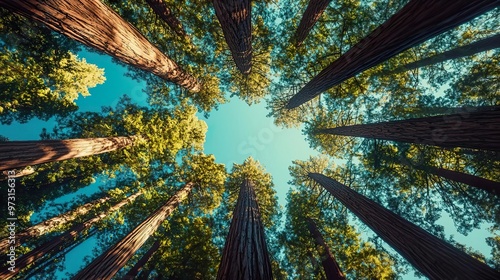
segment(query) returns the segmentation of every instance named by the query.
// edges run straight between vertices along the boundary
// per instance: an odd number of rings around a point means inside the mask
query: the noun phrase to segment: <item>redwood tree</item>
[[[173,82],[194,92],[201,91],[201,85],[197,79],[187,73],[175,62],[153,45],[134,27],[125,21],[116,13],[99,0],[48,0],[41,3],[36,0],[22,0],[16,1],[0,0],[0,6],[4,7],[27,18],[41,22],[50,28],[86,45],[112,56],[124,63],[152,73],[162,78]]]
[[[187,35],[181,23],[173,14],[169,7],[161,0],[146,0],[146,1],[152,9],[162,20],[166,22],[169,27],[178,35],[183,37],[187,37]]]
[[[298,27],[295,34],[296,42],[295,42],[297,46],[300,46],[307,36],[315,24],[321,16],[328,6],[331,0],[310,0],[305,11]]]
[[[452,1],[412,0],[398,12],[336,60],[324,69],[301,89],[296,95],[291,98],[287,105],[288,109],[297,107],[332,87],[366,70],[383,62],[405,50],[410,48],[472,19],[498,6],[498,0],[462,0]]]
[[[256,197],[253,183],[246,178],[241,185],[237,203],[233,213],[233,217],[224,248],[221,262],[218,270],[217,279],[272,279],[271,264],[266,245],[263,226],[261,220],[259,208]]]
[[[151,247],[141,258],[130,270],[125,276],[124,279],[135,279],[140,271],[158,249],[160,247],[160,243],[157,239]]]
[[[332,195],[336,198],[387,243],[392,247],[419,271],[431,279],[500,279],[500,273],[492,268],[431,234],[419,227],[388,210],[346,186],[333,179],[317,173],[309,173],[309,177],[316,181]]]

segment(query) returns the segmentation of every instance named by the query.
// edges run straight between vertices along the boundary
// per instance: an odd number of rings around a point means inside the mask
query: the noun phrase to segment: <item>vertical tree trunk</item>
[[[152,73],[162,78],[173,82],[194,92],[200,91],[201,86],[197,79],[187,73],[178,65],[147,40],[140,32],[99,0],[46,0],[42,3],[37,0],[0,0],[0,6],[26,17],[43,23],[50,28],[86,45],[112,56],[124,63]]]
[[[297,30],[295,34],[296,42],[296,46],[300,46],[303,42],[313,27],[326,9],[331,1],[332,0],[310,0],[304,13]]]
[[[404,219],[344,185],[330,178],[318,173],[310,173],[309,177],[316,181],[343,204],[363,222],[418,270],[431,279],[500,279],[500,272],[479,261]]]
[[[325,276],[323,272],[324,271],[321,271],[320,267],[318,264],[316,259],[313,255],[311,251],[308,251],[308,255],[307,255],[309,259],[314,270],[314,276],[320,276],[320,279],[322,280],[326,280]]]
[[[126,275],[125,274],[124,280],[129,279],[135,279],[135,278],[144,266],[149,260],[159,247],[160,243],[157,239],[152,246],[143,256]]]
[[[288,109],[297,107],[313,98],[321,93],[351,77],[383,62],[405,50],[410,48],[472,19],[498,6],[498,0],[467,0],[445,1],[423,0],[412,0],[388,20],[359,42],[339,58],[328,66],[302,88],[287,104]]]
[[[316,133],[340,135],[371,138],[412,143],[439,146],[449,148],[457,147],[496,151],[500,151],[500,106],[495,106],[483,111],[476,111],[469,113],[464,113],[411,119],[378,123],[348,126],[323,129],[318,130]]]
[[[224,249],[221,262],[219,266],[217,277],[218,280],[249,279],[258,279],[263,280],[268,279],[272,279],[271,265],[264,236],[264,228],[260,219],[260,213],[256,197],[253,183],[246,179],[242,184],[240,190],[237,203],[233,213],[233,217]]]
[[[328,280],[346,280],[339,266],[325,241],[324,240],[314,221],[310,218],[307,218],[307,225],[310,232],[315,241],[317,248],[321,258],[322,264]]]
[[[129,137],[90,138],[84,139],[54,140],[24,141],[16,141],[0,142],[0,170],[5,170],[50,162],[60,161],[75,158],[100,154],[112,151],[134,145],[142,137],[138,136],[131,136]]]
[[[237,67],[241,73],[246,75],[250,73],[252,64],[252,46],[251,13],[251,7],[250,0],[213,0],[216,15],[221,25],[225,38]]]
[[[74,241],[77,236],[84,230],[90,228],[92,225],[101,220],[111,213],[118,210],[125,205],[129,203],[142,194],[141,192],[137,192],[109,209],[106,213],[102,213],[95,217],[83,223],[75,225],[72,228],[61,235],[23,255],[15,261],[15,267],[14,271],[8,271],[9,266],[4,266],[0,271],[0,279],[9,279],[17,274],[21,270],[32,264],[47,255],[52,253],[52,252],[61,250],[61,248]]]
[[[120,241],[98,257],[91,263],[76,275],[72,280],[83,279],[111,279],[127,262],[133,255],[156,230],[160,225],[177,207],[187,196],[196,184],[189,182],[167,201],[164,205],[159,208],[149,216],[140,224],[135,228]]]
[[[168,6],[161,0],[145,0],[152,9],[162,20],[166,22],[169,27],[179,36],[183,37],[187,37],[187,35],[181,23],[172,13],[172,12]]]

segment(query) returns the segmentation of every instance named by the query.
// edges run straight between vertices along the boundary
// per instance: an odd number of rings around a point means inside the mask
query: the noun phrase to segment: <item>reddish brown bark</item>
[[[343,204],[363,222],[418,270],[431,279],[500,279],[500,273],[492,268],[420,228],[351,189],[333,179],[317,173],[311,173],[308,175],[322,186]]]
[[[181,23],[173,14],[169,7],[161,0],[145,0],[152,9],[162,20],[166,22],[169,27],[178,35],[184,37],[188,36],[187,35]]]
[[[0,6],[33,20],[41,22],[50,28],[86,45],[103,52],[127,64],[152,73],[162,78],[173,82],[194,92],[201,91],[201,86],[197,79],[185,72],[181,67],[152,44],[135,28],[99,0],[46,0],[42,2],[35,0],[0,0]]]
[[[220,23],[227,43],[237,67],[242,74],[250,74],[252,63],[252,50],[251,17],[251,9],[250,0],[213,0],[216,15]]]
[[[286,108],[291,109],[299,106],[332,87],[351,77],[383,62],[403,51],[412,47],[470,20],[498,6],[498,0],[473,0],[440,1],[428,0],[412,0],[388,20],[363,39],[335,61],[328,66],[309,82],[294,96],[289,101]]]
[[[72,280],[85,279],[111,279],[127,262],[133,255],[156,230],[160,225],[177,207],[187,196],[194,187],[195,183],[188,183],[174,195],[162,206],[154,212],[120,241],[102,254],[75,276]]]
[[[271,265],[264,236],[264,228],[261,221],[260,214],[253,183],[246,179],[242,184],[240,190],[237,203],[233,213],[233,217],[224,249],[221,262],[218,270],[217,279],[222,280],[245,279],[257,279],[261,280],[272,279]]]
[[[332,0],[310,0],[305,11],[295,34],[296,42],[296,46],[300,46],[303,42],[313,27],[326,9],[331,1]]]
[[[151,247],[132,268],[129,272],[125,275],[124,280],[129,279],[135,279],[135,278],[156,251],[160,247],[160,243],[157,239]]]
[[[142,137],[136,136],[131,136],[129,137],[90,138],[84,139],[52,140],[28,141],[14,141],[0,142],[0,170],[5,170],[50,162],[58,161],[104,153],[131,146]]]
[[[323,129],[318,130],[317,133],[340,135],[371,138],[429,145],[439,146],[449,148],[460,147],[496,151],[500,151],[500,106],[492,106],[483,111],[479,110],[470,113],[464,112],[457,114],[420,118],[369,124],[357,125]]]

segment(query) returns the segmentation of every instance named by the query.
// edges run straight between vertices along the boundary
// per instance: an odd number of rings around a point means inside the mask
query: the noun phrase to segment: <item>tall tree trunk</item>
[[[111,279],[127,262],[133,255],[156,230],[160,225],[177,207],[188,195],[194,187],[195,183],[188,183],[174,195],[162,206],[154,212],[120,241],[102,254],[75,276],[72,280],[83,279]]]
[[[251,12],[251,7],[250,0],[213,0],[216,15],[221,25],[225,38],[237,67],[241,73],[246,75],[250,73],[252,64],[252,45]]]
[[[498,6],[498,0],[467,0],[445,1],[423,0],[412,0],[388,20],[359,42],[339,58],[328,66],[302,88],[295,96],[291,98],[286,107],[289,109],[297,107],[310,100],[321,93],[351,77],[383,62],[405,50],[410,48],[472,19]]]
[[[318,264],[316,259],[313,255],[311,251],[306,252],[308,253],[307,255],[309,259],[314,270],[314,277],[319,276],[321,280],[326,280],[325,276],[323,272]]]
[[[86,45],[103,52],[127,64],[152,73],[166,80],[171,81],[196,93],[201,90],[201,86],[197,79],[187,73],[171,59],[152,44],[134,27],[123,19],[116,13],[99,0],[46,0],[42,3],[38,0],[0,0],[0,6],[26,17],[43,23],[50,28]]]
[[[187,34],[184,29],[181,23],[173,14],[169,7],[161,0],[145,0],[152,9],[162,20],[166,22],[169,27],[179,36],[183,37],[187,37]]]
[[[318,173],[309,173],[309,177],[316,181],[343,204],[363,222],[418,270],[431,279],[500,279],[500,272],[479,261],[404,219],[344,185],[330,178]]]
[[[331,1],[332,0],[310,0],[305,11],[298,27],[295,34],[296,42],[295,42],[297,46],[301,46],[303,42],[313,27],[326,9]]]
[[[0,269],[0,279],[9,279],[17,274],[21,270],[32,264],[45,256],[61,249],[61,248],[74,241],[77,236],[84,230],[89,228],[94,224],[107,216],[111,213],[118,210],[125,205],[130,203],[143,193],[139,191],[110,208],[106,213],[102,213],[95,217],[83,223],[75,225],[72,228],[61,235],[23,255],[15,261],[15,267],[14,271],[8,271],[9,266],[5,266]]]
[[[250,180],[246,179],[241,186],[236,206],[234,210],[228,236],[226,240],[221,262],[219,266],[217,277],[218,280],[249,279],[258,279],[263,280],[268,279],[272,279],[271,265],[264,236],[264,228],[261,221],[260,214],[253,183]]]
[[[100,198],[80,206],[75,209],[62,214],[47,220],[43,221],[20,232],[16,233],[15,238],[15,246],[19,246],[25,242],[31,239],[32,240],[52,231],[59,226],[63,225],[74,220],[78,217],[84,215],[94,208],[98,205],[107,201],[111,198],[107,195],[106,197]],[[2,252],[7,251],[8,246],[13,246],[13,244],[9,244],[9,237],[0,240],[0,251]]]
[[[404,142],[439,146],[449,148],[460,147],[496,151],[500,151],[500,106],[492,106],[483,111],[479,110],[473,112],[403,120],[369,124],[356,125],[332,128],[318,129],[315,133],[362,137]]]
[[[328,280],[346,280],[339,266],[320,232],[317,227],[315,223],[311,218],[307,218],[307,225],[310,232],[315,241],[317,248],[321,258],[322,264]]]
[[[54,140],[24,141],[16,141],[0,142],[0,170],[5,170],[50,162],[60,161],[75,158],[100,154],[112,151],[134,145],[142,137],[138,136],[130,136],[128,137],[92,138],[82,139]]]
[[[132,268],[129,272],[125,275],[124,280],[130,279],[135,279],[138,274],[144,266],[145,265],[160,246],[160,243],[157,239],[152,246]]]

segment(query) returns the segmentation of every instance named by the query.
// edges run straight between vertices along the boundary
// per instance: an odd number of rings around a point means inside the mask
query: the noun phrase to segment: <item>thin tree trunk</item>
[[[500,273],[492,268],[429,233],[404,219],[344,185],[330,178],[318,173],[309,173],[309,177],[316,181],[343,204],[363,222],[418,270],[431,279],[500,279]]]
[[[127,64],[152,73],[166,80],[171,81],[196,93],[201,90],[201,86],[197,79],[187,73],[177,64],[152,44],[134,27],[123,19],[116,13],[99,0],[46,0],[42,3],[38,0],[0,0],[0,6],[26,17],[43,23],[50,28],[86,45],[103,52]]]
[[[466,0],[446,1],[424,0],[412,0],[388,20],[335,61],[328,66],[302,88],[296,95],[291,98],[286,107],[289,109],[297,107],[332,87],[351,77],[383,62],[400,53],[429,39],[468,21],[498,6],[498,0]]]
[[[449,148],[457,147],[496,151],[500,151],[500,106],[494,106],[482,111],[430,117],[403,120],[369,124],[356,125],[332,128],[320,129],[314,133],[371,138],[412,143],[439,146]]]
[[[310,0],[305,11],[298,27],[295,34],[296,42],[296,46],[301,46],[303,42],[313,27],[326,9],[331,1],[332,0]]]
[[[179,36],[183,37],[187,37],[187,34],[184,29],[181,23],[172,13],[172,12],[168,6],[161,0],[145,0],[152,9],[167,25]]]
[[[251,12],[251,7],[250,0],[213,0],[216,15],[221,25],[225,38],[237,67],[241,73],[246,75],[250,73],[252,64],[252,45]]]
[[[28,166],[28,167],[20,169],[9,170],[5,170],[1,173],[6,177],[0,178],[0,181],[8,180],[10,178],[18,178],[30,175],[34,173],[35,173],[35,171],[32,167]]]
[[[317,248],[321,258],[322,264],[328,280],[346,280],[339,266],[320,232],[317,227],[315,223],[311,218],[307,218],[307,225],[310,232],[315,241]]]
[[[319,277],[323,280],[326,280],[325,276],[323,272],[318,264],[316,259],[313,255],[311,251],[308,251],[308,254],[307,254],[312,266],[314,269],[314,275],[317,276],[321,276]]]
[[[78,217],[86,214],[93,209],[99,204],[103,203],[109,200],[111,198],[107,195],[106,197],[100,198],[80,206],[77,208],[47,220],[41,222],[20,232],[16,233],[14,238],[15,242],[15,246],[19,246],[27,241],[31,239],[32,240],[52,231],[59,226],[63,225],[74,220]],[[9,244],[9,237],[0,240],[0,251],[2,252],[7,251],[8,246],[14,246],[13,244]]]
[[[157,241],[155,241],[151,248],[147,251],[128,273],[125,275],[124,280],[133,279],[135,279],[144,266],[158,249],[160,247],[160,243],[157,239]]]
[[[14,271],[8,271],[9,266],[4,266],[0,271],[0,279],[9,279],[17,274],[21,270],[32,264],[47,255],[59,250],[67,244],[73,242],[78,235],[84,230],[89,228],[94,224],[107,216],[111,213],[118,210],[125,205],[129,203],[142,194],[140,191],[132,195],[110,208],[106,213],[102,213],[95,217],[83,223],[75,225],[72,228],[61,235],[27,253],[15,260],[15,267]]]
[[[189,182],[163,205],[159,208],[128,234],[123,239],[103,253],[74,277],[73,280],[82,279],[111,279],[127,262],[133,255],[156,230],[160,225],[177,207],[188,195],[194,187],[195,183]]]
[[[128,137],[92,138],[82,139],[56,140],[22,141],[16,141],[0,142],[0,170],[6,170],[45,163],[65,160],[75,158],[100,154],[112,151],[134,145],[142,137],[138,136],[130,136]]]
[[[262,224],[258,205],[253,184],[250,180],[246,179],[242,184],[240,190],[237,203],[233,213],[233,217],[224,249],[221,262],[219,266],[217,277],[218,280],[249,279],[258,279],[263,280],[268,279],[272,279],[271,265],[264,236],[264,228]]]

